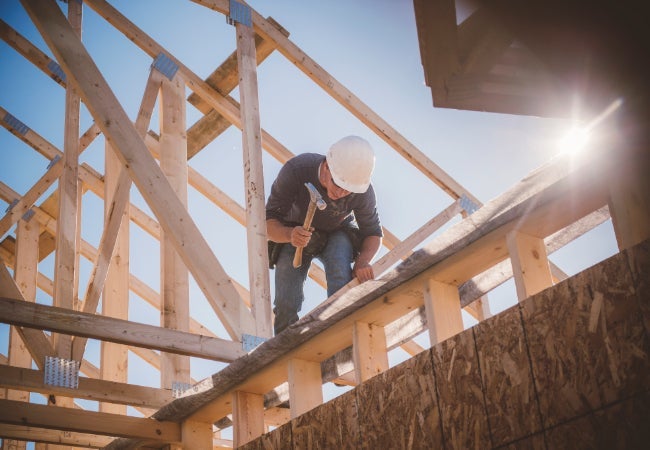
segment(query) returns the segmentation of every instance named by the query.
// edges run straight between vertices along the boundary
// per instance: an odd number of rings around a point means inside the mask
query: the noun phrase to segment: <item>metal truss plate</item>
[[[66,82],[66,76],[59,64],[52,60],[51,59],[47,65],[47,67],[53,74],[56,77],[55,80],[58,79],[64,81],[62,82]]]
[[[168,56],[161,52],[157,56],[152,64],[152,68],[154,68],[164,75],[171,81],[180,67],[172,60]]]
[[[6,123],[17,132],[23,136],[29,131],[29,127],[28,127],[18,119],[9,113],[7,112],[2,120]]]
[[[68,360],[56,357],[46,356],[45,360],[44,383],[50,385],[64,387],[74,389],[78,388],[80,361]]]
[[[470,215],[475,212],[478,208],[478,206],[474,203],[464,194],[463,194],[460,199],[460,206]]]
[[[192,384],[176,381],[172,381],[172,394],[174,398],[179,398],[188,390],[192,388]]]
[[[249,352],[267,340],[267,338],[260,337],[246,334],[242,334],[242,343],[243,349],[247,352]]]
[[[235,0],[230,0],[229,5],[229,14],[226,18],[228,23],[232,25],[236,22],[241,24],[250,27],[252,26],[252,15],[250,6],[239,2]]]

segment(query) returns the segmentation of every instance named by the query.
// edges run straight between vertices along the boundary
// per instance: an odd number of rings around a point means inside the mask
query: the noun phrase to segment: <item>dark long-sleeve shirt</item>
[[[372,184],[365,193],[352,193],[338,200],[331,200],[327,195],[326,189],[320,184],[318,172],[320,164],[325,160],[325,156],[313,153],[306,153],[292,157],[281,169],[271,188],[271,192],[266,204],[266,220],[274,218],[286,225],[302,225],[306,215],[310,199],[305,183],[310,182],[319,192],[327,205],[324,210],[316,210],[312,223],[315,229],[330,232],[345,226],[354,226],[359,228],[359,234],[362,239],[368,236],[383,236],[380,220],[376,207],[376,198]]]

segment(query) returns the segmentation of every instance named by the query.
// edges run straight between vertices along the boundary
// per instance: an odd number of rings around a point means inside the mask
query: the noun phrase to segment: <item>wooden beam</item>
[[[166,422],[148,418],[138,418],[114,414],[102,413],[59,407],[54,410],[51,406],[6,400],[0,400],[0,423],[25,426],[110,436],[149,440],[157,442],[179,442],[181,438],[180,424],[172,422]]]
[[[56,82],[66,88],[65,80],[60,76],[63,74],[58,64],[16,31],[0,18],[0,37],[8,44],[24,57],[35,65]],[[52,70],[53,68],[58,70]]]
[[[12,298],[1,297],[0,302],[0,322],[33,328],[50,330],[56,332],[142,347],[203,358],[212,360],[229,362],[245,354],[240,343],[188,333],[106,317],[37,304],[33,304]]]
[[[353,328],[353,355],[354,361],[356,382],[359,383],[366,381],[376,375],[385,371],[389,368],[386,338],[384,327],[378,326],[363,322],[355,321]]]
[[[240,79],[239,86],[241,108],[242,142],[246,208],[246,224],[248,251],[249,283],[257,336],[268,338],[273,336],[271,303],[265,207],[264,179],[262,161],[262,150],[258,92],[256,67],[255,34],[252,27],[236,22],[237,59]]]
[[[212,305],[220,305],[216,312],[230,335],[239,340],[243,332],[251,332],[254,327],[252,315],[242,302],[232,283],[202,235],[167,181],[132,124],[87,52],[55,4],[44,5],[34,0],[21,0],[27,11],[65,71],[103,132],[112,142],[135,183],[165,231],[173,239],[177,250],[194,276],[197,283],[207,297],[213,300]]]
[[[439,282],[432,278],[426,281],[424,300],[431,346],[435,345],[460,332],[464,329],[463,325],[459,293],[457,286]]]
[[[23,297],[26,301],[35,302],[36,298],[36,282],[38,270],[38,248],[39,224],[35,221],[19,220],[16,233],[16,253],[14,273],[14,278],[17,286],[20,290]],[[32,358],[16,327],[10,327],[8,356],[10,365],[18,367],[31,367]],[[29,393],[23,390],[15,391],[9,388],[6,399],[13,400],[29,401]]]
[[[58,160],[52,166],[48,168],[46,172],[20,199],[5,215],[0,221],[0,237],[3,237],[10,229],[35,203],[59,177],[63,170],[63,160]]]
[[[182,75],[177,73],[171,81],[163,76],[160,88],[159,120],[160,124],[160,166],[167,179],[186,210],[188,205],[188,176],[185,99],[185,85]],[[174,247],[171,238],[164,232],[160,241],[160,272],[161,312],[160,323],[162,327],[173,330],[189,331],[190,304],[189,293],[189,274],[186,266]],[[172,388],[173,381],[185,383],[190,383],[190,361],[188,357],[169,353],[161,353],[161,387]]]
[[[553,285],[553,281],[544,244],[543,239],[517,230],[514,230],[506,235],[506,241],[512,265],[518,299],[520,302],[544,289]]]
[[[58,186],[58,223],[56,236],[56,245],[54,275],[54,285],[53,306],[74,309],[74,303],[78,296],[79,266],[79,259],[78,250],[80,237],[81,217],[81,189],[78,176],[79,168],[80,98],[72,85],[66,85],[64,121],[64,139],[63,170],[60,176]],[[74,2],[68,5],[68,22],[75,35],[81,40],[82,3]],[[53,335],[54,343],[59,357],[66,359],[72,359],[72,344],[70,336],[62,335]]]
[[[321,363],[298,359],[290,359],[287,366],[291,415],[291,419],[295,418],[321,404],[323,400],[321,374]]]
[[[0,387],[12,389],[22,389],[26,391],[58,395],[89,400],[158,409],[173,400],[171,390],[162,389],[83,377],[79,377],[78,388],[67,388],[45,383],[44,371],[0,365]]]
[[[264,433],[264,419],[263,396],[260,394],[251,393],[240,391],[235,391],[232,396],[233,436],[234,447],[236,448],[256,438]]]
[[[403,259],[411,253],[413,249],[428,237],[462,211],[459,200],[457,200],[423,225],[402,241],[394,245],[392,249],[373,264],[374,273],[377,275],[382,273],[401,259]]]
[[[33,442],[56,444],[70,445],[74,447],[91,448],[101,448],[107,445],[112,441],[111,437],[98,436],[91,433],[83,433],[67,432],[63,433],[59,431],[33,427],[18,425],[0,424],[0,437],[8,439],[12,439]]]
[[[213,448],[213,428],[212,423],[206,423],[189,420],[185,420],[181,424],[182,445],[175,447],[179,450],[188,449],[204,449],[208,450]]]

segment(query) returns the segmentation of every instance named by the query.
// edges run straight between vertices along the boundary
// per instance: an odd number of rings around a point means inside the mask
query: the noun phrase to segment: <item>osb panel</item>
[[[490,440],[486,409],[474,339],[472,330],[467,330],[432,347],[433,364],[443,432],[447,449],[484,449],[490,446]]]
[[[257,438],[247,443],[236,448],[240,450],[261,450],[260,447],[260,438]]]
[[[546,444],[544,435],[541,432],[534,435],[526,437],[518,441],[508,444],[500,449],[507,450],[550,450],[548,449],[556,450],[551,447],[547,447]]]
[[[650,393],[647,392],[638,396],[614,405],[563,424],[546,431],[546,436],[549,449],[567,450],[594,449],[612,450],[647,449],[650,444],[650,428],[647,421],[650,416]]]
[[[650,387],[650,366],[648,350],[648,338],[645,332],[633,283],[624,255],[619,254],[527,300],[521,305],[543,420],[546,428],[620,400]]]
[[[650,337],[650,240],[648,240],[626,251],[625,254],[627,256],[629,265],[631,269],[634,282],[637,289],[637,296],[643,316],[646,332]]]
[[[356,388],[358,409],[360,442],[359,449],[407,449],[420,448],[425,449],[442,448],[442,435],[438,408],[436,400],[434,379],[430,351],[424,351],[390,370],[376,376],[365,382]]]
[[[541,425],[528,356],[527,352],[519,309],[518,305],[476,325],[474,329],[483,384],[485,388],[486,405],[493,446],[503,445],[541,431]]]
[[[355,391],[350,391],[306,413],[291,421],[293,441],[295,449],[315,450],[320,449],[358,449],[358,422],[356,402],[356,395]]]
[[[259,450],[270,450],[293,449],[291,422],[284,424],[270,432],[265,434],[258,439],[259,445]]]

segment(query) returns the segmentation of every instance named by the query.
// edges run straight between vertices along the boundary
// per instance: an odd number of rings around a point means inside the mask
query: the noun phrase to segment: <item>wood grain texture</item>
[[[373,378],[356,388],[358,409],[360,441],[358,449],[396,448],[442,448],[443,439],[436,395],[431,355],[428,350]]]
[[[333,449],[358,449],[359,441],[358,412],[355,397],[355,391],[350,391],[292,420],[291,425],[293,448],[298,449],[320,450]],[[275,448],[286,448],[286,443],[281,447]]]
[[[520,312],[517,305],[475,326],[476,344],[483,383],[485,387],[486,405],[493,446],[501,446],[541,430],[541,424],[527,352]]]
[[[473,332],[471,329],[454,336],[438,344],[431,349],[443,432],[447,449],[482,449],[490,446],[490,439],[486,409]]]
[[[538,391],[541,414],[547,427],[602,407],[650,388],[650,343],[644,328],[633,282],[624,254],[618,254],[560,284],[554,289],[544,291],[530,298],[522,307],[523,319],[530,351],[533,373]]]

